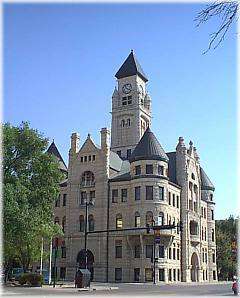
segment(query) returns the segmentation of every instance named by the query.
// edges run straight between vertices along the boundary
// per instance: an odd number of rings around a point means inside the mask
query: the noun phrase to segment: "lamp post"
[[[87,267],[88,258],[87,253],[87,237],[89,228],[88,225],[88,207],[93,205],[92,202],[88,201],[87,196],[86,194],[85,203],[85,234],[84,241],[85,239],[84,243],[85,259],[85,269],[89,269]]]

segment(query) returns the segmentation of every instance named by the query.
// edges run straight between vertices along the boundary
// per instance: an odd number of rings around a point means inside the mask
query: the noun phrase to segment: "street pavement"
[[[3,286],[1,297],[15,296],[38,295],[39,297],[54,296],[58,295],[59,296],[85,295],[92,296],[99,295],[106,296],[124,296],[128,295],[139,296],[179,296],[202,296],[206,297],[215,296],[233,296],[231,288],[232,282],[220,282],[212,284],[204,283],[188,283],[170,284],[152,285],[154,284],[128,283],[109,284],[103,283],[92,283],[90,289],[76,289],[73,284],[66,284],[55,288],[48,286],[44,286],[41,288],[37,288],[14,286]]]

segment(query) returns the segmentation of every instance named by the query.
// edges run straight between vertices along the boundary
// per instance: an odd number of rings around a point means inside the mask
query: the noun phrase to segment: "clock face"
[[[122,88],[123,93],[127,94],[131,92],[132,90],[132,85],[130,83],[126,83],[128,84],[125,84]]]

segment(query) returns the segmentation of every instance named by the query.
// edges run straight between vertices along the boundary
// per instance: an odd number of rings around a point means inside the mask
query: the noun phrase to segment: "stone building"
[[[151,130],[151,98],[147,91],[147,77],[132,51],[116,74],[117,83],[112,96],[112,119],[111,132],[106,128],[101,129],[101,143],[98,147],[89,134],[81,146],[78,132],[72,134],[67,168],[54,143],[50,147],[50,151],[58,157],[63,171],[67,173],[67,177],[60,185],[60,195],[55,205],[55,222],[60,224],[64,231],[64,240],[60,248],[61,254],[57,261],[58,278],[73,280],[77,266],[85,267],[85,223],[89,231],[113,230],[156,225],[170,225],[184,223],[182,232],[177,228],[160,230],[160,239],[154,248],[154,231],[140,230],[116,231],[87,234],[87,265],[91,272],[93,281],[112,282],[147,282],[153,280],[153,254],[157,259],[155,273],[156,282],[217,281],[216,254],[214,209],[215,205],[213,197],[214,186],[202,168],[196,149],[191,141],[187,147],[180,136],[175,151],[166,153]],[[88,204],[87,222],[85,220],[86,200]]]

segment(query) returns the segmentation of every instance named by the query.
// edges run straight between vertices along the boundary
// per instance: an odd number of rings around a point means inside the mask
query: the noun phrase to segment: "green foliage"
[[[236,227],[237,227],[236,223],[236,219],[231,215],[228,219],[222,220],[216,220],[216,233],[217,255],[217,264],[219,275],[219,280],[231,280],[234,275],[236,275],[236,270],[237,266],[236,255],[232,248],[232,243],[236,240],[237,234]]]
[[[28,284],[32,286],[42,286],[43,282],[43,276],[39,274],[31,273],[26,273],[22,275],[21,275],[19,279],[20,286],[21,285],[23,285]]]
[[[59,189],[59,183],[63,177],[58,168],[58,163],[55,157],[45,152],[49,141],[35,130],[30,128],[28,123],[23,122],[20,126],[15,127],[8,123],[3,125],[3,151],[4,149],[3,163],[4,195],[3,216],[4,256],[5,262],[14,258],[19,259],[25,271],[31,262],[40,259],[40,250],[42,237],[49,239],[52,235],[61,234],[60,227],[53,224],[53,205],[58,195]]]

